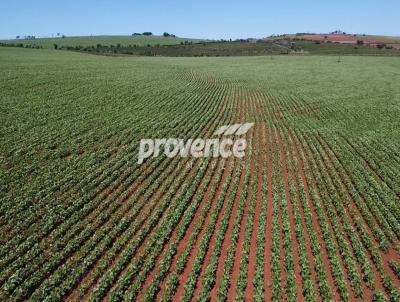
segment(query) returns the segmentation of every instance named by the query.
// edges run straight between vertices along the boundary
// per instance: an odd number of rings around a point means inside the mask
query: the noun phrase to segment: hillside
[[[191,41],[195,42],[200,40],[196,39],[190,39],[175,37],[151,36],[111,36],[103,35],[101,36],[77,36],[73,37],[57,38],[40,38],[32,40],[21,39],[7,40],[0,41],[6,43],[13,43],[32,44],[40,46],[44,48],[53,48],[55,44],[66,47],[70,46],[74,47],[77,46],[81,46],[85,47],[99,44],[108,46],[113,45],[121,44],[122,45],[136,45],[140,46],[151,45],[171,45],[178,44],[185,41]]]
[[[363,44],[371,47],[375,47],[379,45],[383,45],[386,47],[400,49],[400,37],[380,36],[365,35],[349,34],[308,34],[306,35],[296,35],[295,38],[302,39],[310,41],[333,42],[344,44],[356,45],[356,44],[361,42]]]

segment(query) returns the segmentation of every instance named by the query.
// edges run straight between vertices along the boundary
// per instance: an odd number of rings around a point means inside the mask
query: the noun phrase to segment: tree
[[[164,37],[170,37],[171,35],[169,33],[165,32],[163,34]]]
[[[58,45],[56,44],[52,45],[55,47],[53,48],[57,50],[58,49]]]
[[[18,35],[17,34],[16,39],[20,39],[20,36]]]
[[[152,36],[152,32],[143,32],[143,35],[148,36]]]

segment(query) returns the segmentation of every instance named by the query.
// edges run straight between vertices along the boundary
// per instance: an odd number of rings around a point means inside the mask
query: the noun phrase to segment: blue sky
[[[182,37],[205,38],[230,38],[263,37],[273,34],[304,32],[329,32],[338,29],[352,33],[360,33],[394,35],[400,35],[400,0],[341,0],[331,1],[313,0],[293,1],[261,0],[245,1],[225,0],[213,1],[205,0],[199,1],[167,0],[139,1],[117,0],[66,0],[62,1],[54,0],[1,0],[0,5],[0,38],[13,38],[17,35],[53,36],[58,32],[68,35],[129,34],[136,32],[150,31],[156,33],[170,32]]]

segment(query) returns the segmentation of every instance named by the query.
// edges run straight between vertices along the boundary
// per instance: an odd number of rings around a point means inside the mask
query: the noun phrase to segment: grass
[[[95,46],[98,44],[110,46],[111,45],[117,45],[118,43],[122,45],[133,45],[135,44],[140,46],[153,45],[169,45],[178,44],[183,41],[199,41],[196,39],[190,39],[174,37],[152,36],[75,36],[77,37],[55,38],[40,38],[32,40],[26,40],[22,39],[14,40],[5,40],[0,42],[13,43],[34,44],[49,49],[54,47],[54,44],[58,44],[58,46],[73,46],[71,47],[80,46],[86,47],[89,46]]]

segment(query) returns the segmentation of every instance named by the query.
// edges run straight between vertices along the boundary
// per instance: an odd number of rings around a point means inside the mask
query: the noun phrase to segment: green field
[[[0,301],[85,301],[134,301],[189,301],[194,297],[201,299],[273,301],[310,301],[400,299],[400,77],[400,60],[396,57],[344,56],[339,63],[336,56],[273,56],[198,58],[95,56],[83,53],[42,49],[0,48]],[[249,144],[245,159],[151,157],[141,165],[136,164],[139,142],[143,138],[185,138],[210,137],[219,126],[254,121],[254,129],[246,135]],[[140,43],[141,37],[83,39],[65,38],[71,44]],[[175,43],[181,40],[155,37],[151,43]],[[55,40],[42,40],[44,47],[51,47]]]
[[[54,48],[54,44],[65,47],[70,46],[80,46],[84,47],[91,46],[95,46],[98,44],[110,46],[119,44],[124,45],[139,45],[137,46],[156,45],[158,44],[163,45],[169,45],[178,44],[185,41],[200,41],[196,39],[190,39],[175,37],[151,36],[75,36],[77,37],[55,38],[39,38],[32,40],[16,39],[18,40],[4,40],[0,42],[11,43],[15,43],[32,44],[40,46],[51,49]]]

